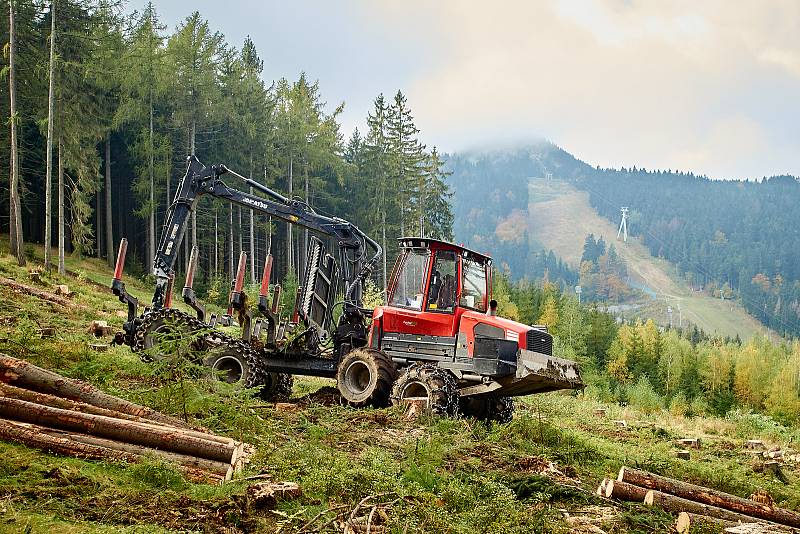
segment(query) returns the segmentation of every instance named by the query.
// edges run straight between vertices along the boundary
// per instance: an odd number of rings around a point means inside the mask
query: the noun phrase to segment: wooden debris
[[[416,397],[412,398],[407,398],[402,401],[407,408],[405,416],[407,420],[415,419],[425,412],[428,408],[428,397]]]
[[[280,412],[296,412],[299,408],[296,403],[278,402],[274,405],[275,411]]]
[[[715,515],[704,512],[705,507],[717,507],[744,517],[757,518],[795,527],[800,527],[800,513],[773,507],[747,499],[708,488],[638,470],[622,467],[618,476],[618,480],[623,481],[656,491],[651,499],[651,503],[668,506],[665,510],[676,512],[685,511],[727,519],[722,515]],[[691,505],[685,503],[693,503],[701,506],[692,508],[679,508],[679,504]],[[741,518],[735,518],[731,520],[737,521]]]
[[[685,460],[689,460],[691,456],[691,454],[689,450],[684,449],[682,450],[677,451],[676,456],[677,458]]]
[[[253,508],[270,508],[275,504],[280,501],[286,500],[300,496],[302,492],[298,484],[291,482],[279,482],[275,483],[269,482],[261,482],[249,486],[246,494],[248,507]]]
[[[685,448],[689,448],[700,449],[701,443],[699,438],[685,438],[678,440],[678,443]]]
[[[758,440],[752,439],[754,440],[749,440],[745,443],[745,447],[746,449],[757,450],[762,450],[765,448],[764,444],[762,440]]]
[[[765,458],[776,459],[783,459],[784,455],[784,454],[782,450],[771,450],[764,453]]]
[[[35,287],[20,283],[14,280],[3,277],[0,277],[0,285],[4,285],[9,287],[14,291],[34,296],[43,300],[50,302],[69,308],[87,309],[85,305],[78,304],[57,294],[46,291]]]
[[[610,480],[611,479],[605,478],[601,482],[596,491],[596,495],[603,497],[605,497],[605,490],[607,485]]]
[[[43,327],[38,330],[40,331],[39,332],[40,338],[49,338],[54,336],[55,334],[55,328],[51,327]]]
[[[90,325],[87,332],[97,337],[102,337],[114,334],[112,328],[108,325],[107,321],[103,320],[94,320]]]
[[[72,293],[67,285],[63,284],[58,284],[60,285],[56,285],[55,292],[56,295],[60,295],[62,296],[69,297]]]

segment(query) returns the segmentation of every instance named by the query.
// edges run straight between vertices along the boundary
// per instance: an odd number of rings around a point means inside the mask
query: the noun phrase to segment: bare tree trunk
[[[111,178],[111,155],[110,132],[107,132],[106,137],[105,157],[106,155],[105,174],[105,238],[107,261],[109,266],[114,266],[114,247],[112,209]]]
[[[219,271],[219,258],[218,235],[218,211],[215,206],[214,219],[214,249],[213,272],[216,277]]]
[[[60,275],[65,275],[65,209],[64,186],[63,151],[63,142],[59,133],[58,146],[58,271]]]
[[[96,241],[95,254],[97,259],[101,259],[104,241],[103,228],[103,216],[102,209],[103,203],[102,199],[104,191],[102,187],[98,187],[96,193],[95,208],[97,236]]]
[[[150,211],[148,219],[147,267],[151,268],[154,262],[155,250],[155,195],[154,172],[154,136],[153,115],[154,117],[153,105],[152,88],[149,95],[149,173],[150,189],[149,193]]]
[[[231,202],[229,206],[229,269],[231,280],[235,275],[234,246],[233,223],[233,205]]]
[[[17,132],[17,125],[18,119],[16,105],[16,46],[14,0],[9,0],[9,85],[10,107],[10,121],[11,133],[10,137],[11,161],[10,186],[10,220],[9,224],[11,253],[16,256],[19,266],[25,265],[24,249],[19,186],[20,177]]]
[[[242,220],[242,211],[241,206],[237,206],[237,229],[238,245],[238,249],[239,255],[243,250],[243,243]]]
[[[292,228],[291,224],[287,223],[287,275],[293,271],[294,262],[293,261],[293,251]],[[293,194],[293,159],[290,155],[289,163],[288,186],[288,196],[291,201]]]
[[[54,93],[55,51],[56,28],[55,21],[55,0],[51,1],[51,25],[50,48],[49,73],[48,108],[48,123],[46,147],[46,173],[45,196],[45,230],[44,243],[45,247],[44,254],[45,269],[49,270],[51,266],[52,224],[52,182],[53,166],[52,162],[53,154],[54,105],[55,97]]]

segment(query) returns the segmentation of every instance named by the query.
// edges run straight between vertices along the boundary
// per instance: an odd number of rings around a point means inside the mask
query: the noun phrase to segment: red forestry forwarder
[[[576,363],[552,357],[552,337],[546,330],[494,316],[496,305],[491,299],[491,258],[460,246],[428,238],[404,238],[387,288],[388,304],[371,309],[363,307],[362,288],[383,253],[380,246],[348,221],[319,214],[301,200],[290,199],[221,165],[205,167],[193,155],[170,208],[153,265],[157,284],[151,304],[138,316],[138,300],[127,293],[122,278],[127,242],[122,240],[111,290],[128,306],[128,319],[115,341],[129,345],[145,358],[159,358],[159,341],[171,330],[200,333],[193,346],[218,378],[259,389],[263,399],[290,395],[293,374],[336,378],[341,395],[352,405],[381,407],[414,399],[424,400],[431,411],[443,415],[462,413],[489,420],[508,421],[514,415],[511,397],[556,390],[583,387]],[[230,297],[229,313],[221,317],[209,316],[196,298],[192,286],[198,251],[193,248],[182,297],[195,313],[189,314],[171,307],[172,283],[176,258],[189,218],[201,195],[210,195],[308,229],[323,238],[310,237],[304,274],[291,318],[283,318],[279,307],[280,285],[274,288],[271,305],[268,298],[272,256],[266,257],[257,314],[248,307],[243,289],[246,257],[243,252]],[[220,179],[227,173],[267,196],[253,195],[231,188]],[[235,338],[215,328],[217,324],[230,324],[235,310],[242,335]],[[338,320],[334,322],[334,309],[341,307]],[[326,251],[326,241],[334,250],[332,254]]]

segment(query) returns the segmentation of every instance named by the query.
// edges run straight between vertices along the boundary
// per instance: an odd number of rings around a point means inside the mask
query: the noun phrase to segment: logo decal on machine
[[[518,343],[519,339],[519,334],[516,332],[507,329],[506,334],[506,340],[512,341]]]

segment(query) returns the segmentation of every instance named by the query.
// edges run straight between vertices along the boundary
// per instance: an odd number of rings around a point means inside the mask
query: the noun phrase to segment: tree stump
[[[616,420],[612,423],[616,426],[622,428],[627,428],[627,422],[624,420]]]
[[[685,448],[689,448],[700,449],[701,445],[699,438],[685,438],[678,440],[678,443]]]
[[[765,448],[764,444],[762,440],[758,440],[752,439],[754,440],[749,440],[745,443],[745,447],[746,449],[755,450],[762,450]]]
[[[685,460],[689,460],[691,456],[691,454],[689,450],[684,449],[677,452],[676,455],[677,458]]]
[[[87,332],[97,337],[102,337],[110,335],[113,333],[112,329],[105,320],[94,320],[90,325]]]
[[[72,293],[67,285],[63,284],[60,284],[56,286],[54,294],[67,297],[71,295]]]
[[[605,408],[596,408],[594,411],[594,415],[600,417],[606,417],[607,415],[607,409]]]

